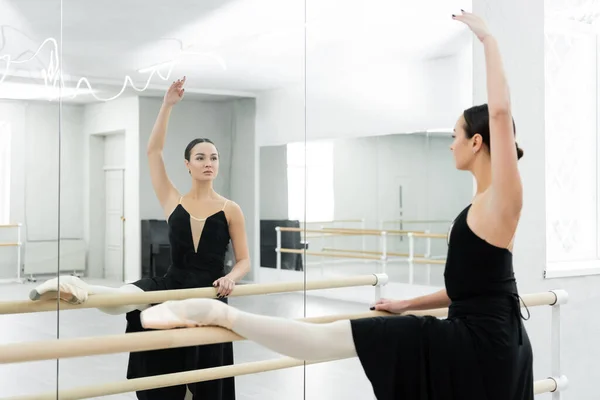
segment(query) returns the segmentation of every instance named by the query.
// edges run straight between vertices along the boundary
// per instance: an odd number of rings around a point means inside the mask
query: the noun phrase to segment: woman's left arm
[[[250,271],[250,260],[247,237],[245,229],[245,219],[242,211],[238,204],[230,202],[228,207],[229,215],[229,230],[234,252],[236,262],[233,268],[228,274],[214,282],[213,286],[218,287],[218,296],[227,296],[232,292],[235,285],[238,282]]]

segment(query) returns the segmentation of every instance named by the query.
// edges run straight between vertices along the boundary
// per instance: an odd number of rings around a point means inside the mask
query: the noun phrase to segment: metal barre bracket
[[[374,274],[375,278],[376,276],[376,283],[372,286],[382,286],[386,285],[389,281],[389,277],[387,274],[383,273]]]
[[[554,294],[556,298],[555,303],[549,305],[553,306],[562,305],[567,303],[569,298],[568,292],[564,290],[560,289],[556,289],[558,290],[550,290],[550,292]]]

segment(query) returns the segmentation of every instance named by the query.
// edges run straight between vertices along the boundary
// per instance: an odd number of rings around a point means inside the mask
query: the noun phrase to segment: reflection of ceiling
[[[304,80],[305,67],[308,79],[329,76],[338,72],[370,69],[375,64],[404,62],[408,59],[437,57],[453,54],[466,36],[464,28],[450,18],[451,13],[468,6],[462,0],[424,0],[417,2],[405,2],[394,0],[305,0],[256,0],[179,0],[175,2],[160,0],[62,0],[62,32],[61,27],[61,2],[57,0],[0,0],[3,47],[0,54],[16,57],[28,50],[21,58],[31,57],[46,38],[55,38],[62,51],[63,76],[67,87],[72,87],[82,77],[87,77],[100,97],[107,98],[118,94],[127,75],[138,88],[151,88],[146,94],[161,95],[166,83],[185,74],[188,78],[188,95],[204,93],[228,96],[244,96]],[[31,81],[31,77],[41,77],[41,71],[50,70],[50,77],[57,77],[56,64],[60,59],[52,60],[53,44],[48,42],[33,61],[17,65],[11,64],[8,72],[14,80]],[[306,13],[306,40],[304,25]]]

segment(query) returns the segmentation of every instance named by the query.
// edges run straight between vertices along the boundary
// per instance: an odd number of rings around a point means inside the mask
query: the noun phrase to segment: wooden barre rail
[[[370,236],[379,236],[383,233],[396,236],[410,236],[422,238],[443,239],[447,239],[447,234],[435,233],[427,233],[424,231],[400,230],[384,230],[366,229],[344,228],[334,228],[312,229],[308,229],[288,227],[279,227],[280,232],[293,232],[316,233],[329,234]]]
[[[319,252],[317,251],[306,251],[302,249],[294,249],[282,248],[278,250],[282,253],[301,254],[326,257],[347,258],[374,260],[382,260],[381,256],[357,254],[347,254],[352,253],[383,254],[379,252],[365,252],[357,250],[341,250],[337,253],[326,251]],[[439,264],[444,265],[447,261],[440,259],[418,258],[413,258],[412,262],[418,264]],[[386,253],[389,255],[400,255],[404,253]]]
[[[76,305],[54,300],[32,301],[28,300],[20,301],[8,301],[0,302],[0,314],[10,314],[93,308],[98,308],[145,304],[156,304],[171,300],[180,300],[192,298],[215,298],[218,290],[213,287],[202,288],[158,291],[138,293],[116,294],[105,294],[91,295],[84,304]],[[292,282],[238,285],[228,297],[270,294],[309,290],[315,290],[358,286],[375,285],[380,284],[380,279],[384,274],[377,275],[376,274],[364,275],[324,280],[318,280],[306,282]]]
[[[0,228],[13,228],[18,227],[21,225],[19,224],[3,224],[5,225],[0,225]]]
[[[313,238],[311,239],[320,238],[325,238],[344,237],[348,237],[365,236],[359,233],[335,233],[323,232],[320,234],[311,234],[303,235],[304,238],[308,239]]]
[[[358,255],[346,254],[342,253],[336,254],[338,253],[325,252],[311,251],[307,251],[300,249],[293,249],[281,248],[280,251],[281,253],[302,254],[317,256],[329,257],[348,258],[364,259],[373,260],[381,260],[381,256]]]
[[[442,235],[445,239],[447,235],[437,234],[429,234],[422,231],[394,230],[373,230],[369,229],[337,228],[310,229],[287,227],[279,227],[280,232],[297,232],[314,233],[348,235],[375,236],[379,236],[384,232],[388,235],[398,235],[407,236],[411,233],[419,237],[428,237],[437,238],[437,235]]]
[[[435,264],[444,265],[446,264],[446,260],[444,259],[437,259],[419,258],[414,258],[412,261],[413,263],[418,264]]]
[[[336,252],[353,253],[366,254],[381,255],[384,254],[380,251],[355,250],[349,249],[345,249],[329,248],[325,247],[321,251],[328,252]],[[408,257],[410,253],[387,252],[386,254],[390,256],[404,257]],[[414,257],[424,257],[424,254],[415,254]]]
[[[452,223],[452,220],[404,220],[400,219],[402,220],[385,220],[381,221],[385,224],[390,223],[448,223],[448,224]]]
[[[363,222],[363,220],[361,219],[349,219],[345,220],[341,219],[343,220],[339,220],[319,221],[301,221],[299,222],[306,225],[309,224],[317,224],[336,223],[336,222],[343,223],[352,223]]]
[[[122,334],[66,339],[56,339],[32,342],[25,342],[0,345],[0,364],[5,364],[82,357],[119,353],[166,349],[240,341],[247,339],[229,330],[219,327],[207,326],[191,328],[167,330],[156,330]],[[387,312],[373,311],[357,314],[346,314],[307,318],[296,320],[313,323],[327,323],[342,320],[347,320],[389,315]]]
[[[340,359],[311,361],[303,361],[287,357],[278,359],[252,362],[212,368],[140,378],[94,385],[76,387],[59,391],[57,396],[56,391],[48,392],[42,394],[8,397],[0,400],[53,400],[57,399],[64,400],[77,400],[100,396],[104,396],[131,392],[200,382],[258,373],[334,361]],[[557,382],[553,379],[545,379],[534,382],[534,395],[551,392],[558,389]]]
[[[36,361],[117,353],[184,347],[237,341],[246,339],[230,331],[219,327],[201,327],[195,328],[150,331],[97,337],[89,337],[6,344],[0,345],[0,364]],[[390,315],[388,312],[373,311],[357,314],[334,315],[302,319],[303,321],[313,323],[326,323],[341,320],[347,320]],[[527,294],[522,296],[523,305],[530,307],[555,304],[558,300],[557,295],[551,291],[533,294]],[[417,311],[412,311],[405,314],[420,316],[427,315],[438,317],[446,317],[448,308]]]
[[[433,233],[425,233],[415,232],[411,232],[413,237],[427,238],[438,239],[447,239],[447,234]]]
[[[2,242],[4,243],[0,243],[0,247],[12,247],[19,246],[20,244],[16,242]]]

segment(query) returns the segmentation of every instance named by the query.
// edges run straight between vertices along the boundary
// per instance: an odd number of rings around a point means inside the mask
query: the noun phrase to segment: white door
[[[124,206],[123,169],[105,170],[105,202],[106,206],[105,245],[105,255],[104,278],[119,281],[123,281],[124,277],[124,246],[123,242],[124,236]]]

